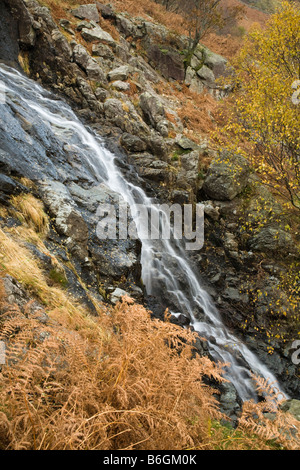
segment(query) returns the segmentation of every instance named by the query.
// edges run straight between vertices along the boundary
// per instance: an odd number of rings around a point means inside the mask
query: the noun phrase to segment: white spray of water
[[[172,300],[172,304],[177,306],[177,312],[173,311],[174,316],[184,312],[191,320],[191,324],[198,333],[207,339],[209,351],[214,358],[230,365],[226,370],[226,377],[233,383],[241,400],[256,399],[255,387],[252,378],[252,372],[262,377],[280,391],[276,378],[245,345],[226,329],[217,309],[206,291],[201,285],[198,277],[190,265],[183,246],[180,241],[172,239],[153,240],[149,239],[142,239],[142,278],[148,294],[155,296],[159,285],[160,291],[165,291]],[[25,107],[29,107],[51,130],[66,146],[72,139],[72,148],[79,151],[85,158],[84,166],[87,166],[97,181],[104,182],[109,188],[122,196],[129,206],[137,228],[137,232],[142,238],[143,228],[140,223],[137,205],[141,204],[155,212],[160,210],[151,198],[147,196],[142,188],[126,180],[115,162],[115,157],[105,146],[101,138],[82,124],[68,105],[61,101],[57,101],[37,84],[12,69],[2,66],[0,70],[3,80],[6,84],[6,93],[8,98],[18,97]],[[202,312],[200,321],[196,311]]]

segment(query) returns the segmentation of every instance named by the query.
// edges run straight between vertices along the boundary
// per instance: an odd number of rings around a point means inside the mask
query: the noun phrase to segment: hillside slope
[[[216,304],[228,328],[236,332],[274,373],[292,398],[299,399],[299,366],[291,361],[291,347],[299,328],[299,320],[289,308],[284,274],[292,276],[299,259],[297,235],[285,231],[287,214],[272,193],[255,179],[248,161],[233,172],[225,157],[221,167],[215,159],[219,152],[208,139],[215,128],[220,101],[229,92],[216,81],[226,74],[227,60],[235,51],[240,39],[233,35],[210,35],[196,51],[189,69],[185,71],[182,53],[188,37],[164,24],[163,11],[150,2],[137,4],[115,1],[113,6],[87,2],[6,0],[1,6],[0,60],[2,81],[10,74],[7,64],[26,74],[24,80],[12,74],[0,126],[0,211],[0,258],[2,269],[2,338],[12,338],[10,365],[3,367],[1,378],[4,390],[10,394],[9,384],[20,376],[25,387],[15,391],[11,406],[4,395],[2,409],[16,405],[28,431],[22,436],[22,422],[11,420],[11,408],[2,413],[1,444],[2,448],[87,448],[87,437],[97,434],[97,439],[89,441],[90,448],[215,448],[224,428],[219,423],[222,411],[236,426],[239,417],[242,445],[257,448],[284,446],[298,448],[298,435],[288,441],[278,429],[291,426],[290,416],[279,412],[273,426],[268,418],[262,427],[251,421],[253,405],[247,405],[241,415],[241,402],[234,387],[220,377],[221,371],[211,360],[206,340],[181,327],[190,325],[191,319],[185,311],[165,324],[165,311],[176,309],[176,298],[157,281],[155,295],[148,295],[141,277],[141,245],[139,240],[100,240],[97,236],[97,208],[103,200],[117,206],[119,195],[98,179],[85,149],[79,149],[74,129],[62,129],[61,121],[54,123],[56,134],[40,116],[41,102],[51,96],[26,82],[26,75],[56,95],[51,110],[66,109],[61,99],[67,101],[81,121],[116,156],[117,166],[132,185],[139,184],[147,194],[161,202],[184,204],[204,203],[206,240],[201,252],[186,254]],[[249,219],[260,226],[261,210],[274,214],[271,226],[283,235],[270,244],[269,230],[244,237],[237,229]],[[52,362],[44,371],[39,368],[48,349],[59,350],[59,363],[67,363],[67,372]],[[266,15],[248,8],[246,17],[237,25],[247,29],[253,21],[264,22]],[[156,332],[162,345],[167,338],[174,350],[161,346],[161,370],[155,368],[157,357]],[[172,394],[166,397],[160,394],[160,378],[170,368],[164,388]],[[268,401],[255,407],[260,421],[271,405]],[[81,369],[75,365],[77,339],[81,347]],[[272,306],[283,301],[278,311],[275,323]],[[74,401],[66,399],[66,390],[75,390]],[[23,103],[32,103],[33,95],[37,105],[36,112]],[[85,395],[81,387],[88,375],[90,380]],[[35,400],[28,399],[26,410],[20,397],[25,395]],[[94,361],[94,350],[100,351],[101,361]],[[62,432],[54,439],[53,430],[59,425]],[[99,378],[106,377],[100,388],[94,385]],[[196,313],[199,322],[204,318],[200,308]],[[68,120],[74,124],[75,119],[68,109]],[[270,445],[266,440],[271,436],[278,440]],[[14,355],[18,357],[16,368],[12,367]],[[26,357],[19,355],[25,343]],[[83,371],[75,381],[75,369]],[[99,404],[99,396],[105,393],[106,399]],[[186,288],[177,277],[184,296]],[[65,439],[65,428],[73,438]],[[114,307],[124,293],[125,300]],[[247,427],[256,435],[249,438]],[[167,437],[170,426],[175,432]],[[173,422],[166,420],[174,412]],[[184,378],[187,366],[191,373]],[[220,395],[216,400],[214,387]]]

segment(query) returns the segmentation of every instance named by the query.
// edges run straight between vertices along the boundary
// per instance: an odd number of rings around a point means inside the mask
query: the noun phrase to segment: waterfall
[[[147,293],[152,296],[163,294],[169,298],[174,308],[171,312],[174,316],[184,312],[191,320],[191,324],[198,333],[207,340],[208,348],[213,358],[229,365],[226,369],[226,377],[233,383],[241,400],[256,399],[255,388],[251,374],[254,373],[266,379],[285,396],[279,386],[275,377],[247,346],[226,329],[217,309],[209,295],[203,287],[189,260],[181,240],[143,238],[143,227],[139,219],[138,204],[154,211],[161,211],[153,200],[147,196],[142,187],[127,180],[116,162],[116,156],[106,148],[105,143],[94,131],[83,125],[71,108],[64,101],[60,100],[34,82],[13,69],[0,64],[0,78],[6,99],[0,102],[0,110],[10,102],[33,122],[41,121],[47,127],[48,131],[61,145],[62,151],[65,145],[71,145],[81,157],[83,164],[98,182],[105,183],[109,188],[122,196],[129,206],[142,244],[141,262],[142,268],[142,277]]]

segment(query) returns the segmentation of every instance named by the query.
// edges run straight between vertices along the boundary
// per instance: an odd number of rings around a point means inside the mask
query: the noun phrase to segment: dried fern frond
[[[59,324],[41,325],[35,318],[28,318],[15,306],[15,317],[3,321],[1,337],[7,342],[8,360],[2,369],[0,406],[5,412],[5,416],[0,417],[0,435],[4,436],[0,444],[1,448],[14,449],[177,449],[192,447],[208,447],[207,421],[220,416],[213,390],[203,383],[203,376],[212,374],[222,380],[220,368],[208,360],[202,361],[200,357],[193,357],[194,334],[171,324],[151,319],[150,314],[142,307],[125,298],[110,313],[97,320],[106,329],[109,340],[103,340],[103,333],[89,338],[82,334]]]

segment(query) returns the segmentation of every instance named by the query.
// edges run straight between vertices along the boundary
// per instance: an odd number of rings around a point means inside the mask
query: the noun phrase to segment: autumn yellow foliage
[[[300,8],[295,4],[285,2],[269,20],[265,29],[255,26],[247,37],[239,55],[232,64],[234,72],[232,78],[231,85],[235,91],[234,100],[226,117],[227,121],[222,128],[223,136],[221,142],[234,150],[242,152],[252,163],[265,184],[269,185],[288,201],[295,208],[300,209],[300,102],[299,97],[300,81]]]

